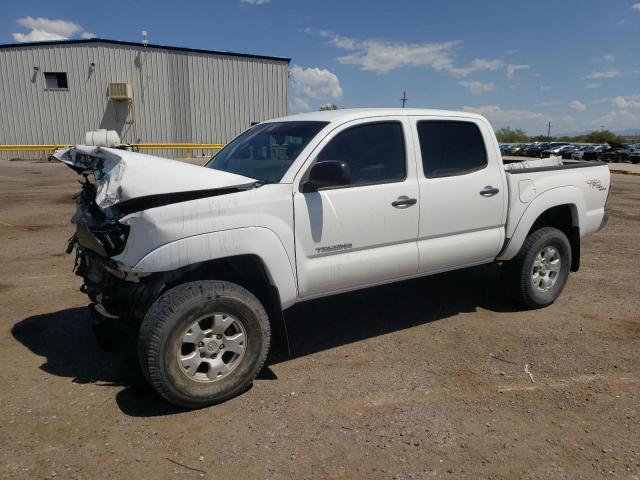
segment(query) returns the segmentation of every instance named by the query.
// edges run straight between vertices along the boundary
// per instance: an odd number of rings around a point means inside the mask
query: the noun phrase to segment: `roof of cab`
[[[406,108],[360,108],[356,109],[345,109],[309,112],[296,114],[269,120],[267,122],[292,121],[308,121],[343,122],[374,117],[389,116],[423,116],[446,117],[458,117],[480,119],[485,119],[480,115],[473,113],[461,111],[453,111],[430,109]]]

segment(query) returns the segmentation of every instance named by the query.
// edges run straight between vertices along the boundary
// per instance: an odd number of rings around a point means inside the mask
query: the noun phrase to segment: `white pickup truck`
[[[283,311],[298,302],[343,292],[491,262],[500,262],[516,301],[529,308],[549,306],[561,293],[570,272],[579,270],[581,237],[601,229],[607,219],[610,176],[607,166],[592,162],[564,164],[557,158],[504,167],[496,138],[487,119],[470,113],[415,109],[356,109],[301,114],[263,122],[242,133],[202,167],[102,146],[78,146],[56,152],[54,156],[84,176],[82,192],[77,196],[76,233],[69,242],[68,251],[77,250],[76,273],[84,278],[82,289],[92,300],[94,321],[133,325],[137,334],[140,365],[150,384],[170,403],[193,408],[214,404],[236,395],[248,387],[262,367],[269,350],[271,335],[287,340]]]

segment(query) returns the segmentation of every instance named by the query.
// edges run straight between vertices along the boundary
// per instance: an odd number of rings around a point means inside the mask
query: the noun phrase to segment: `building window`
[[[45,89],[68,89],[67,72],[44,72],[45,84]]]

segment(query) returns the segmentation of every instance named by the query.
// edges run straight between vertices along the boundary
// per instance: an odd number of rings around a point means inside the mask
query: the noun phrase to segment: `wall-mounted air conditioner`
[[[131,101],[133,98],[133,92],[132,85],[128,83],[108,83],[108,96],[109,100],[118,101]]]

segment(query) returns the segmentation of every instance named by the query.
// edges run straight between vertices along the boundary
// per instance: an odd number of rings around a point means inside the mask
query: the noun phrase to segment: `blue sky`
[[[291,111],[314,109],[327,102],[343,107],[399,106],[403,90],[407,92],[408,106],[468,110],[485,114],[496,128],[507,125],[522,128],[533,134],[545,131],[548,120],[556,133],[598,129],[603,125],[611,130],[640,129],[640,0],[519,0],[455,1],[363,0],[355,1],[253,0],[113,1],[109,2],[25,0],[0,4],[0,43],[56,38],[96,37],[140,42],[142,29],[148,30],[150,43],[291,57]]]

